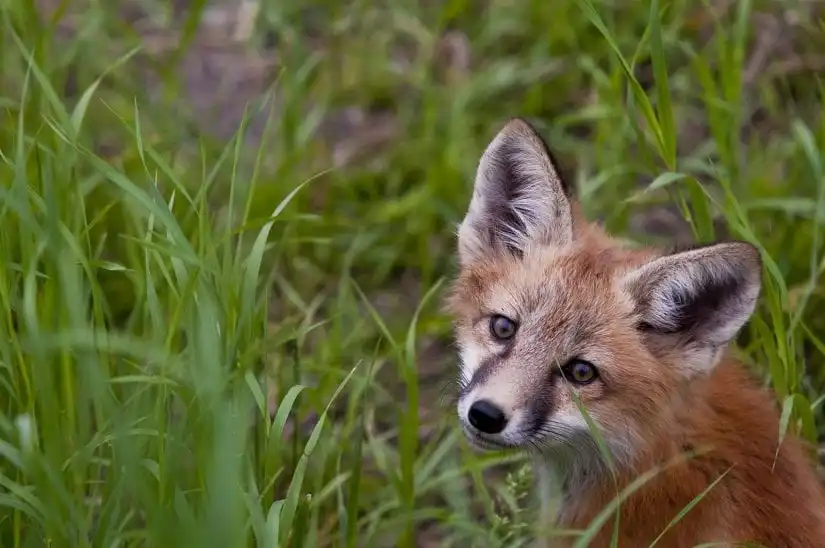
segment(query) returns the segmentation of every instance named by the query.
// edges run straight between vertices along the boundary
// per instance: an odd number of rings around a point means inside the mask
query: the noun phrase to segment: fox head
[[[529,124],[514,118],[497,134],[481,157],[468,210],[458,230],[460,272],[447,299],[460,355],[460,386],[457,410],[465,435],[477,447],[488,449],[525,449],[559,457],[565,450],[575,460],[590,456],[596,446],[582,408],[596,425],[616,460],[631,460],[656,428],[667,429],[668,415],[687,385],[712,371],[725,348],[752,315],[761,287],[761,261],[757,249],[744,242],[721,243],[678,252],[627,249],[583,217],[543,140]]]

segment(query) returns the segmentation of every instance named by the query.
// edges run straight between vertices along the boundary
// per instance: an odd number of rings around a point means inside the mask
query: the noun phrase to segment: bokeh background
[[[456,269],[454,231],[469,201],[475,166],[484,147],[510,116],[524,116],[539,129],[552,148],[586,213],[632,243],[657,244],[739,237],[759,246],[765,259],[765,287],[758,311],[738,342],[742,357],[776,394],[783,427],[818,443],[823,423],[825,332],[822,225],[825,220],[825,121],[822,110],[825,33],[822,3],[812,0],[445,0],[181,1],[3,0],[0,4],[0,359],[0,545],[6,547],[349,546],[525,546],[530,537],[530,472],[519,455],[478,454],[467,447],[456,428],[453,406],[456,359],[440,298]]]

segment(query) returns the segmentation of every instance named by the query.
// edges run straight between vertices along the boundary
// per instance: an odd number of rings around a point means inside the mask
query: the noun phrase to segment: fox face
[[[758,250],[744,242],[730,242],[671,253],[626,248],[583,218],[544,141],[526,121],[514,119],[492,140],[480,160],[470,204],[458,231],[460,271],[448,298],[460,360],[458,417],[468,441],[481,449],[522,449],[550,456],[566,466],[589,466],[600,462],[597,445],[582,409],[597,427],[616,461],[631,463],[650,437],[665,435],[685,386],[713,370],[725,348],[752,314],[759,294],[761,265]]]

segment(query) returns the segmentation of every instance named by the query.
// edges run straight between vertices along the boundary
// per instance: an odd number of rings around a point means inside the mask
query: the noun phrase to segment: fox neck
[[[666,464],[670,460],[679,458],[680,452],[677,444],[665,439],[662,443],[645,447],[632,456],[623,451],[624,447],[611,447],[611,465],[607,461],[594,442],[587,452],[570,452],[534,455],[532,463],[536,487],[540,505],[540,523],[547,525],[577,522],[583,513],[594,513],[599,511],[640,475]]]
[[[585,450],[582,446],[556,448],[550,453],[537,453],[532,456],[533,473],[540,505],[541,523],[548,524],[563,521],[567,509],[576,505],[579,500],[587,498],[590,493],[599,491],[605,486],[615,484],[613,473],[600,452],[598,445],[593,441]]]

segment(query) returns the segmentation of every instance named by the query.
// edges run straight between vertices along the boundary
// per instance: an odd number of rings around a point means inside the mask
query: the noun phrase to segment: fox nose
[[[487,400],[478,400],[472,404],[468,412],[468,419],[471,425],[480,431],[487,434],[497,434],[503,431],[507,423],[507,418],[504,412],[494,404]]]

